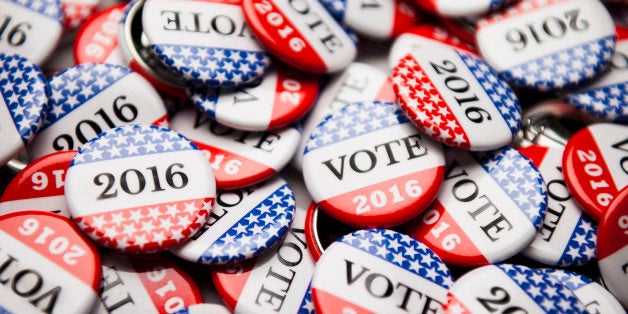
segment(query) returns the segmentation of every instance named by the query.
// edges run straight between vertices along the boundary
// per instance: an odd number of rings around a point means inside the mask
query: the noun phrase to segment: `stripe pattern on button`
[[[606,120],[618,120],[622,122],[628,121],[628,82],[615,84],[592,89],[579,93],[571,94],[565,98],[565,101],[576,106],[578,108]]]

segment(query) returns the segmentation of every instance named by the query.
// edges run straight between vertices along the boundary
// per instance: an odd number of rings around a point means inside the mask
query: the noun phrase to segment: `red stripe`
[[[302,72],[293,71],[285,67],[280,67],[277,72],[277,77],[275,95],[269,129],[274,129],[286,126],[296,121],[306,114],[312,106],[318,94],[319,81],[317,76],[302,74]]]
[[[240,263],[224,266],[217,266],[212,268],[211,274],[213,283],[222,299],[232,312],[235,308],[242,292],[246,284],[257,259],[257,257]]]
[[[315,230],[316,226],[314,224],[314,213],[318,210],[315,202],[311,202],[307,210],[305,222],[305,234],[307,246],[309,252],[315,262],[317,262],[323,253],[320,249],[315,236]]]
[[[408,0],[394,0],[394,7],[393,28],[391,31],[390,37],[395,37],[403,32],[413,25],[417,18],[418,12],[419,11],[415,10],[412,2]]]
[[[397,98],[396,94],[395,94],[391,78],[387,77],[384,83],[376,95],[374,99],[375,100],[392,102],[396,102]]]
[[[370,314],[375,313],[364,308],[357,304],[355,304],[344,299],[321,290],[312,287],[312,296],[314,304],[316,309],[320,310],[320,312],[334,314],[332,313],[344,314],[348,313],[355,314]]]
[[[628,228],[625,227],[626,221],[628,217],[628,188],[626,186],[613,202],[609,212],[602,220],[599,226],[597,242],[597,259],[601,260],[616,253],[628,245]]]
[[[123,10],[126,4],[120,4],[108,8],[95,14],[83,23],[83,27],[80,28],[76,36],[76,40],[74,44],[74,58],[76,64],[93,63],[105,63],[113,51],[118,47],[117,30],[117,26],[123,15]]]
[[[540,169],[544,159],[548,152],[550,148],[548,147],[537,145],[534,145],[526,147],[518,148],[519,153],[520,152],[533,162],[536,167]]]
[[[455,314],[453,313],[460,314],[472,314],[472,312],[464,306],[464,304],[450,292],[449,293],[448,291],[447,296],[448,302],[443,305],[443,309],[445,313],[449,314],[450,313]]]

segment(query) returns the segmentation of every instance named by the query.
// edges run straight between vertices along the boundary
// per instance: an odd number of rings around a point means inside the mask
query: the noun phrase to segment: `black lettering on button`
[[[101,281],[101,285],[99,293],[100,297],[100,302],[108,313],[111,313],[128,304],[134,304],[134,301],[128,291],[124,290],[124,294],[120,294],[120,289],[125,289],[124,283],[118,273],[117,269],[113,266],[109,267],[105,266],[103,268],[103,273]],[[118,297],[116,299],[112,300],[114,297]]]
[[[162,18],[162,29],[166,31],[175,31],[199,33],[214,33],[224,36],[253,37],[248,30],[245,21],[237,22],[231,17],[223,14],[217,14],[213,15],[206,12],[187,12],[168,10],[162,10],[160,14]]]
[[[310,7],[306,0],[288,0],[289,7],[295,12],[300,14],[308,27],[321,43],[322,43],[329,53],[334,53],[339,49],[343,47],[342,41],[334,34],[329,26],[321,18],[317,13],[310,11]]]

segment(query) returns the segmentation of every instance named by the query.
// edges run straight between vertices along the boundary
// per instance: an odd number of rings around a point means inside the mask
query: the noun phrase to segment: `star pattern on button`
[[[301,314],[316,314],[315,309],[313,303],[312,297],[311,282],[310,283],[307,288],[306,293],[299,308],[298,313]]]
[[[485,19],[480,20],[478,23],[478,29],[483,26],[491,24],[510,18],[524,14],[528,12],[532,11],[557,3],[563,2],[566,0],[524,0],[513,6],[509,6],[508,8]],[[493,5],[494,0],[492,0],[490,5]]]
[[[569,240],[561,257],[558,262],[558,265],[562,267],[567,267],[584,265],[592,260],[596,257],[597,229],[597,225],[591,218],[584,214],[582,214]]]
[[[549,313],[552,312],[564,313],[577,311],[575,313],[587,313],[583,305],[577,298],[572,291],[558,281],[546,275],[539,271],[523,266],[508,264],[495,265],[505,273],[532,299],[544,310]]]
[[[295,209],[295,201],[293,192],[288,185],[284,184],[246,214],[206,249],[204,253],[199,257],[198,262],[206,264],[222,264],[241,261],[259,255],[282,239],[288,230],[292,222]]]
[[[176,71],[186,81],[195,85],[209,87],[236,87],[253,81],[262,76],[269,68],[271,64],[270,54],[264,52],[186,45],[159,44],[150,46],[155,52],[158,59],[166,65]]]
[[[18,55],[0,54],[0,92],[11,116],[15,127],[22,141],[25,145],[33,139],[39,128],[42,123],[44,111],[48,102],[46,95],[46,80],[40,69],[25,58]]]
[[[50,100],[45,121],[42,128],[48,127],[91,99],[95,97],[128,74],[132,73],[130,69],[123,67],[107,64],[83,64],[68,69],[52,77],[49,83],[51,91]]]
[[[575,272],[559,269],[543,269],[544,272],[557,280],[567,287],[570,291],[575,291],[593,282],[590,278],[579,274]]]
[[[612,57],[615,45],[615,36],[611,35],[560,51],[546,55],[530,61],[514,66],[509,69],[502,71],[500,74],[504,79],[513,84],[537,89],[543,91],[561,90],[579,86],[587,81],[592,79],[607,67]]]
[[[14,3],[27,9],[31,10],[61,23],[62,21],[61,6],[59,0],[4,0],[6,1]]]
[[[418,128],[432,138],[446,145],[468,150],[470,147],[470,141],[459,122],[440,94],[438,90],[425,72],[413,56],[409,54],[400,60],[398,64],[393,71],[393,85],[395,92],[399,98],[401,107],[403,111]]]
[[[180,134],[170,130],[156,126],[143,124],[141,125],[127,125],[105,131],[95,138],[85,144],[74,157],[71,166],[81,164],[143,155],[154,154],[188,150],[197,150],[197,146]]]
[[[95,10],[98,4],[98,1],[88,0],[89,1],[83,0],[78,1],[74,0],[61,0],[61,7],[64,27],[68,30],[72,30],[76,28],[82,24]]]
[[[346,140],[352,139],[355,137],[380,130],[386,128],[403,124],[408,122],[407,118],[399,108],[390,102],[373,101],[371,102],[358,102],[350,104],[327,116],[323,120],[312,133],[306,145],[304,153]]]
[[[344,21],[346,9],[347,9],[347,1],[351,1],[349,0],[320,0],[320,2],[327,10],[336,20],[341,22]]]
[[[628,122],[628,81],[620,83],[593,88],[567,94],[563,99],[568,103],[583,111],[600,118],[611,121],[624,122]]]
[[[366,252],[428,280],[448,290],[452,286],[453,282],[450,272],[441,259],[428,247],[407,235],[387,229],[373,229],[369,230],[360,230],[344,236],[336,240]]]
[[[184,241],[197,232],[209,217],[209,209],[213,205],[214,198],[204,198],[200,199],[193,199],[150,205],[75,217],[74,220],[83,231],[87,234],[97,243],[103,246],[130,253],[162,251],[175,246]]]
[[[218,98],[220,94],[220,90],[216,89],[198,88],[188,88],[187,92],[193,104],[200,110],[211,117],[215,119],[217,103],[218,103]]]
[[[540,173],[530,160],[522,155],[516,150],[510,147],[506,147],[498,150],[487,152],[470,153],[482,167],[502,189],[526,216],[537,232],[542,225],[546,210],[547,202],[547,191],[545,183]]]

